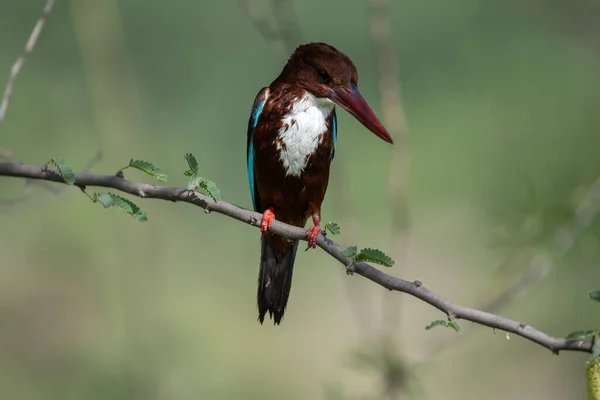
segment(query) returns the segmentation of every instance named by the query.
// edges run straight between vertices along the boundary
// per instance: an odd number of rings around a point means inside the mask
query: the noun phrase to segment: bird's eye
[[[330,76],[324,68],[321,67],[317,70],[322,83],[325,84],[329,84],[331,80]]]

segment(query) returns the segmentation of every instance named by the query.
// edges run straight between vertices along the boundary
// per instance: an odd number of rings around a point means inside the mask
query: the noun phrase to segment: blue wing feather
[[[257,95],[253,105],[250,118],[248,123],[247,136],[247,167],[248,181],[254,210],[261,212],[263,211],[261,207],[260,202],[256,188],[256,183],[254,175],[254,151],[252,137],[255,128],[258,122],[259,118],[269,94],[269,88],[263,88]]]
[[[331,152],[330,160],[330,164],[332,162],[335,154],[337,138],[337,119],[335,109],[332,112],[332,126],[333,144],[333,148]]]

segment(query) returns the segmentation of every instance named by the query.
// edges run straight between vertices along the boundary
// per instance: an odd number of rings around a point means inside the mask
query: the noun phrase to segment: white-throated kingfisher
[[[357,89],[358,76],[356,68],[350,58],[333,47],[324,43],[311,43],[297,47],[280,74],[270,85],[260,90],[254,102],[247,130],[247,166],[248,178],[254,210],[263,213],[261,224],[261,252],[257,299],[260,324],[268,311],[275,324],[279,324],[284,314],[291,287],[293,268],[299,240],[290,240],[277,235],[268,234],[273,219],[303,228],[310,217],[314,224],[307,231],[308,246],[314,248],[320,228],[320,211],[329,180],[330,164],[334,157],[337,136],[336,105],[340,106],[350,113],[369,130],[388,143],[392,143],[391,137]]]

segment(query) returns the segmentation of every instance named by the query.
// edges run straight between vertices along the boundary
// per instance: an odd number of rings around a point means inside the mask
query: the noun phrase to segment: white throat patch
[[[278,133],[278,139],[276,145],[279,152],[279,157],[286,171],[286,175],[300,176],[308,162],[308,158],[317,148],[323,140],[323,134],[327,129],[327,119],[330,115],[334,107],[334,103],[330,99],[318,98],[307,92],[306,91],[303,97],[295,99],[293,108],[283,121],[283,126]]]

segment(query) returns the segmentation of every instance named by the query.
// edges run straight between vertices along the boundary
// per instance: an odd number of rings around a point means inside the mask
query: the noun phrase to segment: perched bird
[[[268,233],[273,219],[303,228],[310,216],[314,224],[306,231],[309,248],[315,248],[321,220],[320,211],[329,180],[330,164],[334,157],[337,135],[337,126],[335,105],[339,105],[351,114],[369,130],[388,143],[393,143],[391,137],[357,89],[358,76],[356,68],[350,58],[335,48],[325,43],[309,43],[298,47],[291,56],[280,74],[269,86],[261,89],[255,99],[248,124],[247,139],[247,166],[248,178],[254,210],[263,213],[261,224],[261,252],[257,299],[261,325],[267,312],[277,325],[281,322],[290,292],[294,263],[298,246],[298,240],[290,240]]]

